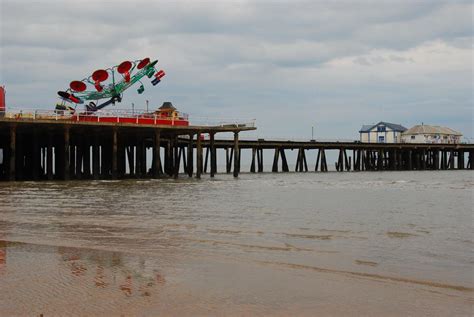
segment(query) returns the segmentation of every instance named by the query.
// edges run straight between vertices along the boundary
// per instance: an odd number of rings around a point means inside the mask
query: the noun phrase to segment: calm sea
[[[151,180],[0,183],[0,315],[121,315],[316,315],[469,315],[473,313],[474,263],[473,205],[474,173],[467,171],[392,172],[253,174],[241,174],[238,180],[222,173],[212,180],[206,175],[200,180],[186,178]]]

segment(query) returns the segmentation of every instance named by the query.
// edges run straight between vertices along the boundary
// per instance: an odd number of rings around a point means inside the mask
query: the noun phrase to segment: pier
[[[326,172],[333,168],[326,158],[329,151],[337,151],[337,159],[333,167],[336,171],[439,170],[473,169],[474,144],[417,144],[399,143],[391,144],[351,142],[322,142],[314,141],[240,140],[240,132],[257,129],[253,124],[238,123],[209,126],[191,126],[155,125],[124,123],[70,121],[32,118],[19,120],[5,117],[0,119],[0,181],[91,179],[112,179],[178,177],[181,169],[187,176],[200,178],[205,173],[213,177],[217,172],[217,150],[225,151],[225,172],[237,177],[241,171],[241,153],[249,151],[251,158],[249,173],[272,172]],[[264,154],[272,156],[273,162],[271,170],[264,171]],[[286,155],[289,150],[297,151],[296,162],[289,162]],[[231,134],[232,139],[218,139],[216,135]]]

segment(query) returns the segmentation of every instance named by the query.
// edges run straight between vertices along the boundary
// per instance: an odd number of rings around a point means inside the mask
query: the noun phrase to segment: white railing
[[[33,110],[24,109],[20,110],[11,110],[5,113],[5,118],[17,120],[58,120],[78,121],[101,122],[111,122],[110,118],[116,119],[115,123],[158,124],[162,123],[162,120],[171,121],[171,126],[180,121],[188,121],[191,126],[248,127],[256,127],[256,119],[235,119],[223,118],[201,117],[193,117],[189,120],[189,115],[185,113],[178,113],[178,117],[164,117],[160,116],[155,113],[138,110],[131,111],[127,110],[100,110],[92,112],[85,111],[72,113],[67,110]],[[134,119],[132,122],[130,119]]]

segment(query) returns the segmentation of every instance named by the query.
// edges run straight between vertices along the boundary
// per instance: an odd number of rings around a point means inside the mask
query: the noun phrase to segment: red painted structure
[[[0,86],[0,112],[5,112],[6,110],[5,92],[5,88],[4,86]]]
[[[188,116],[179,112],[172,104],[171,102],[164,102],[162,106],[157,111],[150,113],[130,114],[132,113],[122,114],[104,114],[95,112],[89,113],[73,113],[69,120],[75,121],[92,122],[121,123],[153,125],[160,125],[183,126],[189,126]]]
[[[150,125],[160,125],[183,126],[189,126],[189,122],[186,117],[170,118],[161,117],[150,114],[143,114],[135,116],[102,116],[86,114],[76,114],[71,117],[71,121],[94,122],[117,123],[139,124]]]

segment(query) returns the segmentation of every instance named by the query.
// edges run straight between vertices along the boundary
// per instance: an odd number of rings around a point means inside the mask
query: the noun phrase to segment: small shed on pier
[[[401,143],[401,133],[407,130],[403,125],[386,122],[381,121],[380,123],[369,125],[363,125],[359,132],[360,134],[360,141],[364,143]]]

